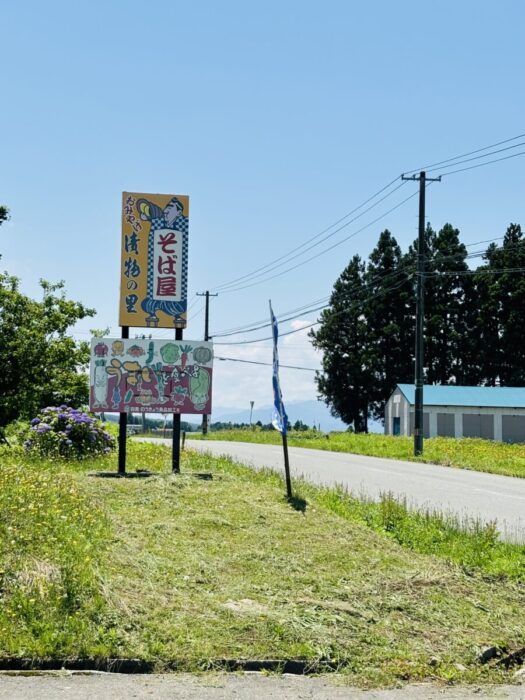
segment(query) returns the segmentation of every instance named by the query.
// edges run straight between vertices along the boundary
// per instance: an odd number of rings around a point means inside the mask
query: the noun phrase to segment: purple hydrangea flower
[[[31,420],[31,425],[34,426],[38,425],[41,422],[39,418],[37,417],[36,417]]]

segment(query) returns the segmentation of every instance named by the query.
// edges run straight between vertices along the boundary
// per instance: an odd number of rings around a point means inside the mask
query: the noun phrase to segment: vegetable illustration
[[[160,353],[163,361],[167,364],[171,365],[175,364],[178,359],[180,354],[179,347],[173,343],[167,343],[160,349]]]
[[[107,355],[108,351],[108,346],[104,343],[100,342],[94,347],[94,352],[97,357],[104,357]]]
[[[122,340],[115,340],[112,344],[112,356],[114,357],[118,355],[119,356],[123,355],[124,351],[124,344]]]
[[[181,347],[181,370],[185,369],[188,358],[188,353],[191,352],[192,348],[190,345],[185,345]]]
[[[148,355],[146,360],[146,364],[150,364],[152,362],[154,354],[154,343],[150,341],[148,348]]]
[[[187,388],[181,386],[177,386],[173,392],[173,400],[174,404],[179,405],[183,404],[188,392]]]
[[[107,370],[105,366],[107,360],[99,359],[95,360],[94,387],[95,406],[101,406],[106,407],[107,405],[106,397],[107,389],[108,375],[106,374]]]
[[[143,348],[137,345],[133,345],[128,349],[127,354],[128,354],[133,357],[138,357],[145,354],[145,352]]]
[[[190,388],[190,398],[195,407],[200,410],[205,407],[209,397],[210,376],[207,370],[201,367],[197,367],[196,373],[191,377],[189,382]]]
[[[199,346],[194,349],[193,355],[195,362],[201,364],[205,364],[209,362],[212,358],[212,353],[210,349],[204,346]]]

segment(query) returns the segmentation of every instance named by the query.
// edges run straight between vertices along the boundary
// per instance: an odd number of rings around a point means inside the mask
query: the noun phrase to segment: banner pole
[[[287,496],[288,500],[291,500],[293,496],[290,472],[288,452],[287,434],[283,430],[282,435],[282,439],[284,456],[285,472],[286,484]]]

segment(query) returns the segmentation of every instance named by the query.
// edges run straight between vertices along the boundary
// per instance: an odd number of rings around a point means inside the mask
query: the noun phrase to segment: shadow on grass
[[[286,499],[289,504],[295,510],[304,513],[307,507],[307,501],[299,496],[292,496]]]
[[[152,476],[156,475],[156,473],[143,470],[137,470],[134,472],[91,472],[87,475],[91,477],[102,478],[123,478],[127,479],[132,478],[148,478]]]

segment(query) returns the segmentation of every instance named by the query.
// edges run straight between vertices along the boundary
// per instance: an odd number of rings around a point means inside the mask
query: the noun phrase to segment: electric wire
[[[226,294],[243,290],[264,283],[281,276],[306,264],[316,259],[329,252],[346,242],[388,215],[403,205],[418,194],[416,190],[415,192],[370,222],[366,224],[349,235],[315,255],[285,270],[257,282],[232,289],[225,290],[222,294]],[[426,186],[431,186],[429,182]]]
[[[227,361],[243,363],[269,366],[273,366],[273,363],[269,362],[264,362],[251,360],[247,360],[236,358],[225,357],[215,356],[214,359],[222,361]],[[315,372],[319,371],[319,370],[312,368],[290,365],[283,364],[279,363],[279,367],[283,368],[299,370]]]
[[[351,302],[349,307],[346,307],[340,311],[336,311],[332,312],[332,316],[338,316],[343,313],[348,313],[349,310],[357,308],[368,301],[377,298],[377,294],[384,294],[396,290],[408,281],[414,273],[412,273],[396,284],[379,290],[373,295],[360,300],[355,300]],[[274,339],[270,336],[265,338],[259,338],[251,340],[224,342],[216,342],[213,344],[217,346],[232,345],[244,345],[257,343]],[[294,334],[311,328],[319,325],[322,321],[317,321],[302,327],[281,333],[279,333],[279,337],[282,337]]]
[[[476,160],[489,157],[493,155],[523,146],[525,145],[525,141],[505,148],[496,150],[489,153],[458,161],[450,165],[452,167]],[[434,172],[437,170],[442,170],[445,168],[441,167],[427,170],[426,172]],[[485,164],[488,164],[493,161],[490,161]]]
[[[215,291],[235,284],[247,278],[272,266],[276,263],[290,256],[330,230],[335,227],[350,216],[358,211],[381,194],[398,181],[398,178],[396,177],[361,204],[353,209],[335,222],[318,233],[308,239],[303,243],[290,250],[289,252],[250,272],[240,277],[225,283],[223,283],[212,288]]]
[[[525,151],[520,152],[479,164],[446,172],[441,174],[441,178],[449,175],[474,169],[486,166],[495,163],[503,161],[523,155],[525,155]]]
[[[307,247],[300,253],[291,257],[289,259],[272,266],[265,271],[257,274],[252,273],[243,277],[242,279],[249,277],[251,281],[260,277],[264,277],[270,272],[279,268],[295,259],[300,257],[323,243],[333,236],[353,223],[380,204],[407,183],[403,182],[390,192],[365,210],[313,244]],[[222,293],[228,291],[237,291],[247,287],[239,287],[236,283],[232,283],[214,288]],[[265,279],[273,279],[271,277]],[[254,286],[251,284],[248,286]]]
[[[518,135],[498,142],[485,147],[481,148],[450,158],[411,170],[405,171],[404,175],[408,175],[420,171],[427,171],[431,168],[445,164],[485,151],[489,150],[496,147],[525,137],[525,132]]]
[[[217,286],[213,289],[228,289],[238,287],[238,283],[249,278],[260,277],[300,256],[308,251],[304,250],[298,255],[293,257],[293,254],[302,249],[347,218],[364,207],[393,185],[398,179],[394,179],[357,207],[322,231],[287,253],[252,271],[235,279]],[[457,165],[468,161],[461,159],[490,150],[496,147],[525,137],[525,132],[513,137],[494,143],[490,145],[421,167],[419,170],[433,168],[437,171],[438,167],[448,164]],[[509,147],[478,156],[478,158],[486,158],[496,153],[513,148],[516,148],[524,144],[515,144]],[[458,169],[444,174],[451,174],[462,171]],[[404,173],[414,173],[419,169],[413,169]],[[397,191],[394,189],[380,201]],[[487,165],[501,159],[495,159],[486,163]],[[334,235],[339,231],[333,231],[330,236]],[[241,290],[245,286],[237,288],[237,292]],[[324,241],[320,241],[314,245],[319,245]],[[284,260],[279,266],[275,264]],[[377,202],[372,206],[376,206],[381,202]],[[362,212],[360,216],[367,212]],[[352,222],[347,222],[346,226]]]
[[[280,323],[297,318],[308,313],[313,313],[316,309],[314,308],[329,301],[330,295],[314,300],[299,307],[286,311],[276,317]],[[246,332],[251,332],[271,325],[265,318],[261,320],[250,322],[243,325],[230,328],[215,332],[210,337],[217,338],[240,334]],[[486,239],[465,244],[461,244],[466,248],[487,243],[492,243],[497,240],[501,240],[505,237],[503,236],[490,239]],[[451,260],[457,258],[463,258],[463,253],[460,251],[452,256],[444,256],[440,255],[439,259],[441,262],[445,260]],[[486,251],[474,251],[465,257],[471,259],[485,255]],[[495,250],[502,250],[505,248],[498,248]],[[376,281],[374,277],[370,282]],[[520,243],[511,245],[520,245]],[[509,247],[510,246],[506,246],[505,250]]]
[[[473,251],[465,256],[463,252],[459,251],[453,255],[441,255],[438,249],[439,256],[429,262],[436,264],[458,260],[471,260],[486,256],[486,250]],[[379,275],[366,282],[368,288],[379,282],[383,283],[390,278],[411,273],[415,270],[415,266],[405,266],[401,264],[399,269],[385,275]],[[216,338],[253,332],[272,326],[270,321],[234,332],[217,333],[210,337]],[[301,313],[291,316],[282,315],[278,317],[279,323],[295,320],[301,316],[319,311],[329,307],[330,303],[325,303],[319,306],[311,307]],[[441,272],[429,270],[425,272],[425,276],[432,276],[439,274],[447,274],[453,276],[464,274],[474,274],[478,272],[482,273],[485,268],[477,268],[473,270],[464,271],[462,270]],[[510,248],[523,246],[525,240],[497,248],[493,252],[506,251]],[[340,298],[344,301],[345,297],[363,289],[362,287],[350,287]],[[468,244],[462,244],[466,247],[499,240],[501,236],[495,239],[489,239]],[[328,302],[331,296],[317,302]],[[304,327],[294,330],[298,333]],[[218,344],[235,344],[231,343],[215,343]]]

